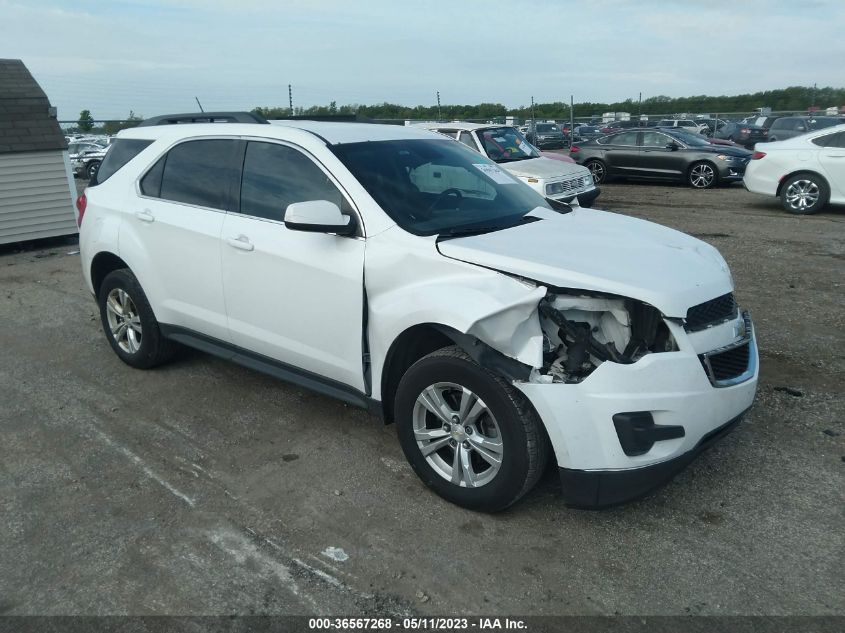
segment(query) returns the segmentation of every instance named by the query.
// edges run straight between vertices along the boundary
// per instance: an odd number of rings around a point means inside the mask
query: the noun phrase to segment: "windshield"
[[[491,161],[458,142],[446,139],[414,139],[408,140],[365,142],[336,145],[330,148],[389,216],[405,230],[418,235],[430,235],[474,227],[501,228],[521,223],[525,214],[537,207],[550,208],[542,196]]]
[[[559,127],[555,124],[536,124],[536,130],[538,134],[563,134]]]
[[[488,157],[497,162],[506,162],[541,157],[540,153],[533,148],[515,128],[509,127],[479,130],[478,135]]]

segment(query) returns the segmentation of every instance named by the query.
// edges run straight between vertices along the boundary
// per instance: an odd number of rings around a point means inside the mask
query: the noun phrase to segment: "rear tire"
[[[152,309],[137,279],[129,268],[114,270],[106,276],[101,285],[98,296],[102,325],[107,338],[113,350],[122,361],[135,368],[146,369],[154,367],[171,359],[175,351],[176,344],[166,339],[162,334]]]
[[[784,210],[790,213],[800,215],[807,215],[817,213],[825,207],[829,198],[830,190],[826,181],[817,174],[804,172],[792,176],[784,182],[780,192],[781,203]]]
[[[466,353],[456,347],[448,347],[431,353],[411,366],[400,381],[395,402],[395,416],[400,444],[412,468],[423,482],[446,500],[469,509],[490,512],[500,511],[513,504],[531,489],[540,478],[549,456],[549,444],[540,420],[525,396],[510,383],[475,363]]]

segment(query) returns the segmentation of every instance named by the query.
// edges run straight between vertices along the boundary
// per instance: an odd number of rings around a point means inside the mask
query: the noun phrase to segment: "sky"
[[[501,103],[516,108],[534,101],[613,102],[652,96],[733,95],[797,85],[845,87],[845,0],[508,0],[0,0],[0,58],[21,58],[58,109],[59,120],[74,120],[87,108],[97,120],[193,111],[198,97],[205,110],[248,110],[256,106],[288,106],[288,84],[292,86],[294,106],[391,103],[413,106],[435,104],[438,90],[443,104]]]

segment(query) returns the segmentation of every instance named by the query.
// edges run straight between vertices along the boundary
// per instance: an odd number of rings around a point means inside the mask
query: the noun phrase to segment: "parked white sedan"
[[[783,141],[756,145],[754,154],[746,169],[743,182],[746,189],[754,193],[780,197],[783,208],[792,214],[810,214],[818,212],[828,203],[845,204],[845,123]]]

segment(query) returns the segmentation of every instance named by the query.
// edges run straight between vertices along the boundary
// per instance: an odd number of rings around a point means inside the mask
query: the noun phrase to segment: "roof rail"
[[[262,116],[258,114],[250,112],[201,112],[199,113],[190,113],[166,115],[162,115],[146,119],[139,124],[138,127],[178,124],[195,123],[249,123],[268,124],[268,121]]]

